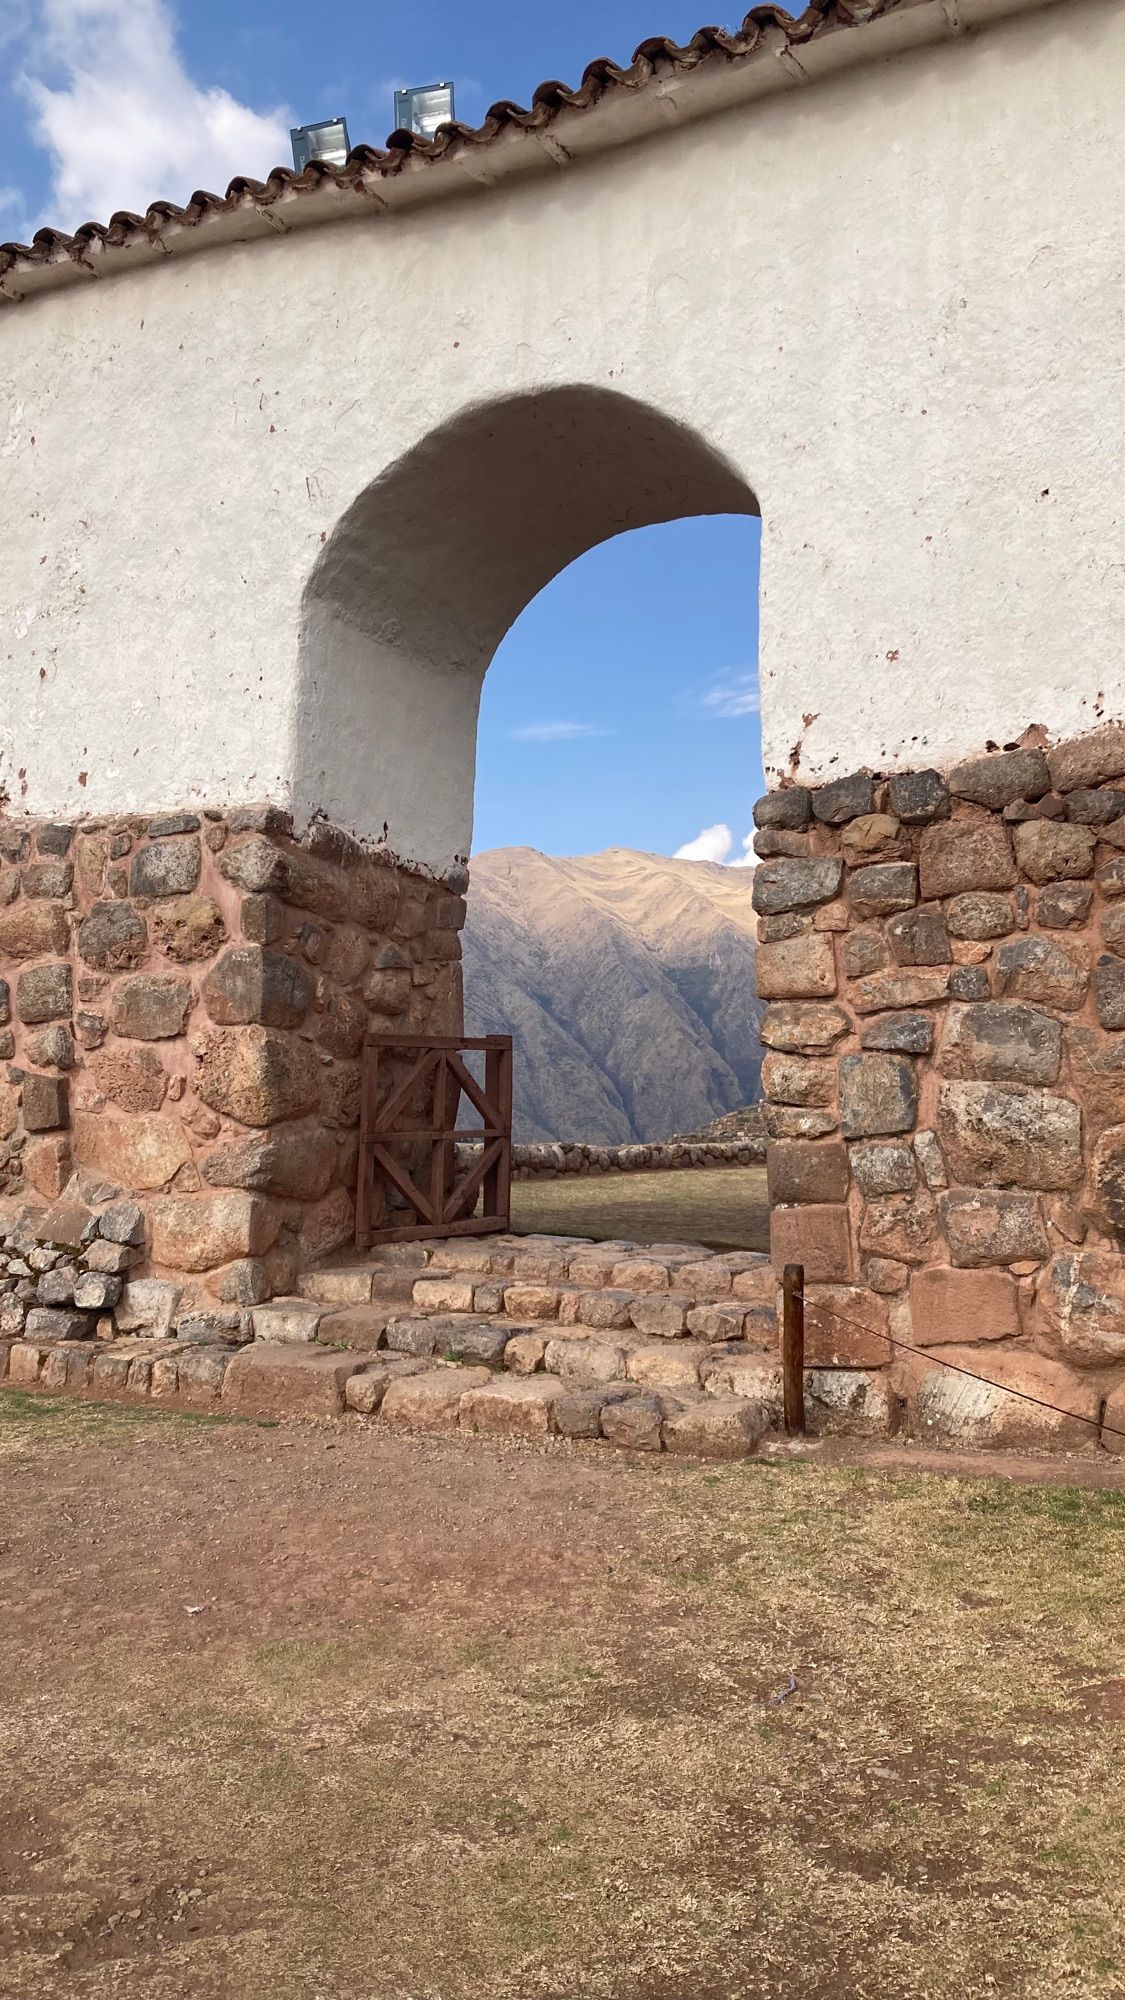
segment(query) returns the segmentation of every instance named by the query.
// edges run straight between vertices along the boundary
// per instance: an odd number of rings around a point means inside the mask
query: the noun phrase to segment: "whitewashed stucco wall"
[[[391,215],[200,254],[30,300],[0,312],[0,670],[0,778],[18,809],[44,814],[271,798],[333,815],[436,868],[467,849],[479,658],[431,662],[412,702],[409,633],[392,660],[359,643],[320,656],[316,677],[298,669],[303,594],[314,564],[354,498],[418,441],[480,400],[575,383],[618,390],[698,432],[757,496],[763,516],[762,685],[766,767],[778,778],[798,750],[802,776],[943,762],[1042,723],[1056,738],[1125,712],[1125,568],[1122,421],[1125,99],[1125,0],[1071,0],[999,26],[734,111],[548,177]],[[310,730],[317,737],[325,797],[313,798],[298,776]],[[471,522],[473,494],[434,491],[434,506]],[[554,468],[543,465],[544,519],[554,503]],[[415,536],[401,563],[426,563]]]

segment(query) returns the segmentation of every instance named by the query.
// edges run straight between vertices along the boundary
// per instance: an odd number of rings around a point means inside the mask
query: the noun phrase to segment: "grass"
[[[9,1528],[42,1456],[44,1504],[108,1526],[111,1548],[83,1544],[89,1618],[45,1572],[1,1572],[9,1688],[0,1730],[0,1993],[194,2000],[234,1991],[247,2000],[742,2000],[997,2000],[1118,2000],[1125,1987],[1125,1804],[1122,1797],[1125,1495],[776,1464],[724,1468],[622,1463],[584,1454],[347,1440],[326,1455],[322,1432],[167,1429],[118,1473],[120,1432],[61,1433],[50,1411],[24,1427],[31,1461],[0,1515]],[[179,1610],[198,1559],[209,1584],[206,1618]],[[161,1898],[195,1896],[178,1926]]]
[[[516,1182],[512,1189],[512,1227],[519,1233],[549,1233],[646,1242],[674,1241],[697,1242],[719,1249],[768,1250],[769,1225],[765,1170],[757,1168],[675,1170],[598,1176],[561,1176],[554,1180]]]

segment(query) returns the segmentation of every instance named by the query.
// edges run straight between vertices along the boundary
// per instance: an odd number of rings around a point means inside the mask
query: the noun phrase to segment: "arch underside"
[[[345,513],[319,558],[304,598],[293,800],[299,813],[320,812],[364,838],[384,839],[400,858],[442,872],[467,853],[471,828],[476,719],[482,678],[500,642],[521,611],[554,576],[589,549],[619,533],[689,515],[759,513],[757,500],[741,476],[696,433],[617,391],[577,385],[474,408],[434,433],[372,483]]]

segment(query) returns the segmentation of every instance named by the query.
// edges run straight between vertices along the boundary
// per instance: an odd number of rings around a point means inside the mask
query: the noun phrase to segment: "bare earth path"
[[[1125,1987],[1125,1600],[1125,1496],[797,1461],[700,1468],[569,1447],[499,1449],[480,1442],[402,1440],[348,1428],[244,1425],[0,1398],[0,1994],[140,2000],[727,2000],[1119,1997]]]
[[[769,1211],[764,1167],[682,1169],[558,1178],[514,1183],[512,1190],[512,1227],[518,1232],[588,1236],[598,1239],[620,1238],[637,1242],[682,1241],[703,1243],[715,1248],[766,1251],[769,1247]]]

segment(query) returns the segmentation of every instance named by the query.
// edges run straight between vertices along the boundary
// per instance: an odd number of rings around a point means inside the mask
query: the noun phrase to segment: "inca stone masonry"
[[[77,1166],[133,1191],[145,1211],[145,1272],[183,1274],[219,1300],[262,1299],[351,1232],[360,1045],[368,1028],[456,1030],[478,693],[494,649],[529,598],[583,550],[626,528],[697,512],[763,514],[762,703],[769,795],[756,809],[775,1256],[804,1262],[812,1285],[923,1347],[975,1347],[1038,1393],[1098,1404],[1125,1380],[1125,497],[1120,422],[1125,0],[842,0],[786,30],[771,10],[680,54],[650,44],[631,70],[429,146],[234,186],[229,195],[0,253],[0,649],[7,693],[0,728],[0,968],[5,980],[0,1133],[7,1194],[56,1198]]]

